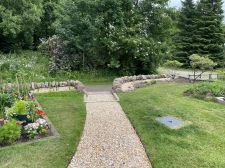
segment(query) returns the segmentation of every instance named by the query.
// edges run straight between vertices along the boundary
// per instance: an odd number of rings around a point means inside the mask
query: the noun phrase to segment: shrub
[[[154,79],[152,79],[151,82],[151,84],[156,84],[156,80]]]
[[[22,126],[20,124],[23,122],[19,122],[13,119],[9,122],[5,122],[1,128],[0,126],[0,143],[12,144],[16,139],[20,138]]]

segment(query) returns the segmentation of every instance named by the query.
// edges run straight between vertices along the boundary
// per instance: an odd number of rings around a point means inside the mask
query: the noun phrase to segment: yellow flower
[[[26,96],[25,99],[26,97],[26,99],[30,97]]]
[[[27,116],[28,120],[30,117],[28,114]]]
[[[19,94],[19,92],[16,93]]]
[[[47,130],[46,129],[42,129],[42,132],[46,132]]]
[[[17,97],[17,95],[14,96]]]

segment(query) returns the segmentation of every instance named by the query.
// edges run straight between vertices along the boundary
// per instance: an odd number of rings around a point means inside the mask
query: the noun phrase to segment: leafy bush
[[[11,107],[14,102],[15,97],[10,94],[0,93],[0,105],[4,107]]]
[[[187,91],[189,91],[193,94],[196,93],[202,94],[200,95],[205,95],[209,92],[212,92],[214,96],[220,97],[218,96],[224,95],[225,91],[225,82],[223,81],[216,81],[214,82],[201,82],[197,84],[191,86]]]
[[[21,127],[20,122],[17,121],[13,119],[13,120],[9,121],[11,122],[7,122],[1,127],[0,128],[0,143],[12,144],[16,139],[20,138],[22,126]]]
[[[151,82],[151,84],[156,84],[156,80],[154,79],[152,79]]]

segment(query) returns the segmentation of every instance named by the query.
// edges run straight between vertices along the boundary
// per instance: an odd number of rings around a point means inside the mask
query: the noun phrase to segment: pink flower
[[[16,125],[19,125],[24,122],[18,121],[17,121]]]
[[[3,117],[1,120],[0,118],[0,121],[4,121]]]
[[[9,123],[9,120],[4,120],[5,125],[8,121]]]

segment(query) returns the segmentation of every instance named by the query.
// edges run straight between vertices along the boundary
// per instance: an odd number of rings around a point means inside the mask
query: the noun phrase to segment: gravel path
[[[86,103],[86,109],[87,113],[85,125],[81,139],[77,148],[77,150],[70,163],[68,168],[90,168],[99,167],[103,168],[108,167],[120,168],[124,167],[147,168],[151,168],[151,165],[147,156],[144,148],[140,140],[127,117],[118,102],[105,102],[113,99],[113,95],[89,95],[89,100],[94,100],[95,103]],[[99,102],[96,103],[96,98]]]

